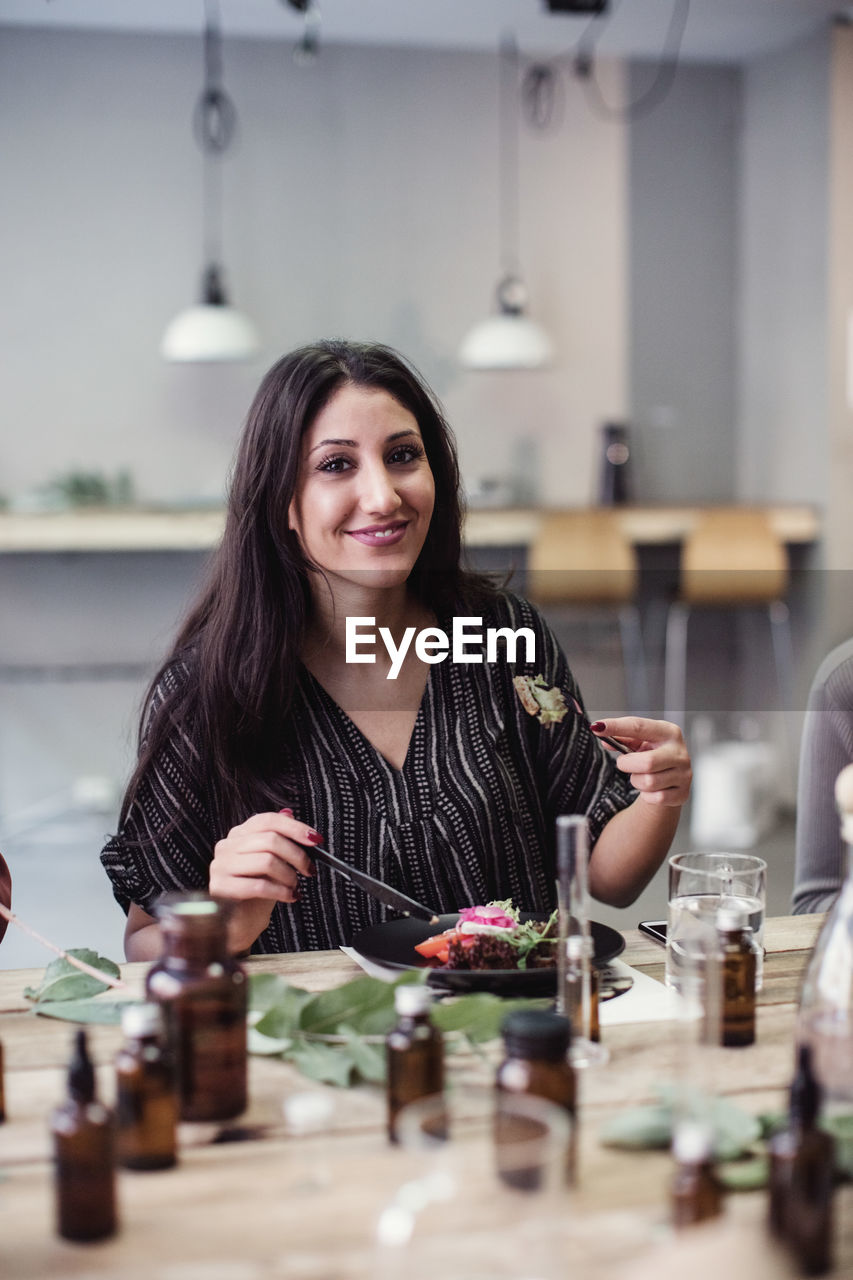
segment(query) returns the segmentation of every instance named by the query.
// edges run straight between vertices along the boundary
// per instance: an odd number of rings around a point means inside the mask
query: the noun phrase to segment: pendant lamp
[[[505,39],[501,44],[499,100],[500,235],[503,272],[496,289],[497,312],[473,327],[466,336],[460,348],[459,359],[464,367],[480,370],[502,369],[506,370],[543,368],[551,362],[554,349],[547,332],[527,315],[528,294],[518,267],[518,113],[516,109],[518,82],[517,49],[513,40]]]
[[[161,355],[167,360],[177,362],[223,362],[249,359],[257,352],[259,343],[255,328],[249,318],[229,304],[224,286],[221,259],[222,222],[221,209],[221,160],[234,135],[236,124],[236,110],[222,83],[221,34],[216,0],[206,0],[206,19],[204,49],[205,79],[194,117],[194,134],[202,152],[203,162],[203,252],[205,265],[203,270],[200,302],[178,313],[167,326],[161,341]]]

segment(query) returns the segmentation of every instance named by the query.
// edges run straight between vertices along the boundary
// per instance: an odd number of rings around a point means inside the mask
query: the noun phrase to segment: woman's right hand
[[[234,903],[229,924],[229,945],[234,952],[248,949],[268,924],[276,902],[292,903],[300,900],[299,877],[316,875],[316,867],[302,846],[322,843],[322,837],[310,827],[294,818],[290,809],[276,813],[258,813],[229,831],[228,835],[216,843],[209,873],[209,891],[211,896]]]

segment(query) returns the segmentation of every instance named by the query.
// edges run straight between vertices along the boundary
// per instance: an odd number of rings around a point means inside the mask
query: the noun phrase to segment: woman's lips
[[[350,536],[363,545],[374,547],[396,545],[404,536],[409,522],[400,522],[388,525],[375,525],[356,530],[347,531]]]

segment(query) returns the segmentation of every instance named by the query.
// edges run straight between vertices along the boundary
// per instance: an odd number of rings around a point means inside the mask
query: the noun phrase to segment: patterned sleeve
[[[541,780],[543,802],[550,830],[559,814],[587,814],[589,822],[590,842],[593,846],[609,819],[631,804],[638,794],[631,784],[628,776],[617,768],[615,755],[606,749],[591,731],[582,696],[560,645],[544,618],[530,603],[510,596],[508,602],[513,619],[512,627],[529,626],[534,632],[536,647],[534,663],[516,663],[514,672],[535,678],[541,676],[546,688],[558,690],[557,703],[566,710],[561,720],[547,723],[525,711],[517,690],[516,702],[525,722],[526,733],[533,735],[537,772]],[[582,709],[578,713],[575,699]]]
[[[214,844],[221,833],[216,833],[211,801],[194,765],[198,750],[187,732],[177,726],[142,778],[131,803],[122,816],[118,832],[108,840],[100,859],[112,884],[114,896],[126,913],[132,901],[150,913],[162,893],[206,888]],[[166,670],[152,697],[146,721],[149,726],[178,681],[186,677],[186,667],[174,666]]]

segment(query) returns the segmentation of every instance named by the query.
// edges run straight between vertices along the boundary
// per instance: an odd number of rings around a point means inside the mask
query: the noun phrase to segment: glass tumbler
[[[670,856],[665,984],[678,992],[682,992],[685,967],[697,921],[713,927],[718,909],[722,907],[736,908],[743,912],[758,949],[756,968],[756,991],[761,988],[763,981],[763,943],[766,900],[766,861],[756,855],[731,852],[681,852]]]

